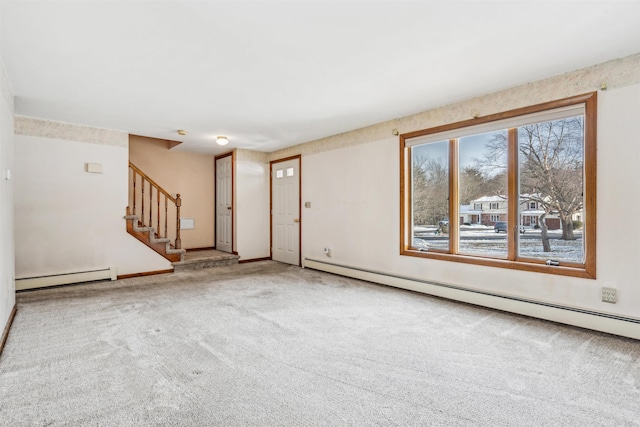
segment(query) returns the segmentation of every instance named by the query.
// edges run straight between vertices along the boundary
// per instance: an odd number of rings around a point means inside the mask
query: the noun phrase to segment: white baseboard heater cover
[[[103,269],[78,272],[56,274],[43,276],[34,277],[16,278],[15,282],[16,286],[16,290],[23,290],[78,283],[102,280],[117,280],[117,274],[115,266]]]
[[[594,330],[636,339],[640,339],[640,319],[630,318],[592,311],[499,295],[456,286],[389,274],[306,258],[302,261],[304,267],[385,285],[409,290],[496,309]]]

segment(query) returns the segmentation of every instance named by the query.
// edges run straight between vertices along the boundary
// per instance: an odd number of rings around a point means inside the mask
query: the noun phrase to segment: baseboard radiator
[[[86,271],[66,273],[48,275],[44,276],[16,278],[15,282],[16,286],[16,290],[23,290],[70,284],[103,280],[117,280],[117,272],[115,267],[110,267],[102,269]]]
[[[640,319],[630,318],[592,311],[505,296],[457,286],[395,275],[387,273],[353,267],[306,258],[302,261],[304,267],[380,284],[428,294],[449,299],[492,308],[594,330],[636,339],[640,339]]]

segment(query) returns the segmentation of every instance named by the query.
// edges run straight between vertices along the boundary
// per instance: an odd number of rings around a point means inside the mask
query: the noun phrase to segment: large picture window
[[[401,254],[405,255],[590,278],[595,278],[596,198],[596,93],[588,94],[401,135]]]

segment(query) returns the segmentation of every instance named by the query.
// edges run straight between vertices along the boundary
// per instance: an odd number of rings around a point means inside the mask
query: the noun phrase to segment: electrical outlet
[[[613,288],[606,287],[602,287],[602,300],[603,302],[616,303],[617,299],[617,289]]]

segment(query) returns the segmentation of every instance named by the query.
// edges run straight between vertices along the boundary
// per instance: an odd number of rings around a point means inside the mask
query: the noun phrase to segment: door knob
[[[294,219],[295,224],[296,223],[299,223],[301,221],[298,219]]]
[[[227,206],[227,209],[230,210],[233,208],[231,206]]]

